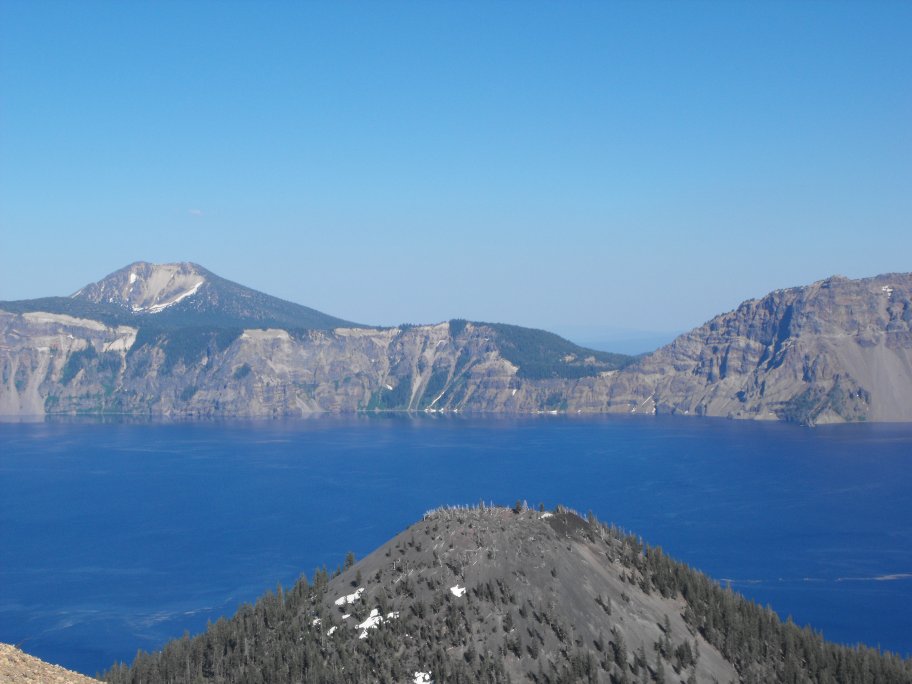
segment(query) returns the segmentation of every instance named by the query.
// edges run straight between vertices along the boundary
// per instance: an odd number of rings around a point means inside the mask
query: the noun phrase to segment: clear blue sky
[[[754,295],[838,273],[853,277],[912,270],[912,2],[685,2],[455,3],[53,2],[0,0],[0,300],[67,294],[135,260],[198,262],[222,276],[338,316],[369,323],[430,322],[454,317],[509,322],[592,336],[616,328],[664,331],[690,328]]]

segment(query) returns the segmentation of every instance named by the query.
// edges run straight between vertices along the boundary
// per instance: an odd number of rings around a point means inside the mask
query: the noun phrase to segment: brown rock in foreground
[[[12,645],[0,643],[0,684],[90,684],[96,680],[48,663],[29,655]]]

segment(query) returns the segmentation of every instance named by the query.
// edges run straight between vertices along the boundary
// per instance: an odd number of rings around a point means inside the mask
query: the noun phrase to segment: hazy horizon
[[[58,3],[7,1],[0,8],[0,300],[68,294],[134,261],[193,261],[232,281],[345,319],[380,325],[464,318],[547,328],[582,343],[598,342],[616,330],[665,334],[692,328],[748,299],[838,274],[854,278],[910,269],[912,188],[912,5],[905,3],[827,3],[382,4]]]

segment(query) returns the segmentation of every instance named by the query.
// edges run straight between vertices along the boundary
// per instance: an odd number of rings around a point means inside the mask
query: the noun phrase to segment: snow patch
[[[312,622],[312,626],[319,626],[321,623],[321,619],[319,618],[314,618]]]
[[[337,627],[338,626],[332,626],[327,632],[327,636],[330,636],[336,631]]]
[[[431,678],[431,671],[425,672],[416,671],[414,674],[413,684],[433,684]]]
[[[129,276],[129,284],[134,284],[138,278],[138,276],[133,272],[131,272]]]
[[[543,519],[553,517],[553,514],[549,512],[543,512],[540,517]]]
[[[367,638],[367,630],[377,628],[382,623],[383,618],[379,613],[378,609],[374,608],[367,619],[363,622],[357,625],[357,628],[363,630],[359,638],[363,639]]]
[[[363,586],[351,594],[346,595],[338,598],[334,601],[335,605],[340,606],[347,604],[351,604],[360,599],[360,598],[364,591]]]
[[[466,592],[466,587],[459,587],[458,584],[450,588],[450,592],[456,597],[462,597]]]
[[[133,307],[133,312],[157,313],[191,296],[197,292],[204,282],[204,279],[200,279],[193,287],[181,293],[164,303],[151,305],[147,307]]]
[[[367,619],[355,627],[362,630],[359,639],[366,639],[368,636],[368,629],[377,629],[384,621],[384,617],[380,614],[379,609],[374,608]],[[386,615],[386,620],[395,619],[399,619],[399,611],[392,611]]]

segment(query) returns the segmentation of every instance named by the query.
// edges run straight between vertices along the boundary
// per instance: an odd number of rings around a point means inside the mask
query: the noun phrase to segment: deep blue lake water
[[[806,429],[793,426],[688,418],[494,418],[385,416],[264,422],[104,422],[81,420],[0,424],[0,641],[20,643],[27,652],[90,674],[189,631],[193,633],[281,582],[285,586],[321,565],[336,568],[350,549],[361,557],[438,505],[489,502],[511,505],[519,498],[551,507],[559,502],[622,526],[752,598],[843,643],[863,642],[910,655],[912,642],[912,425],[854,425]]]

